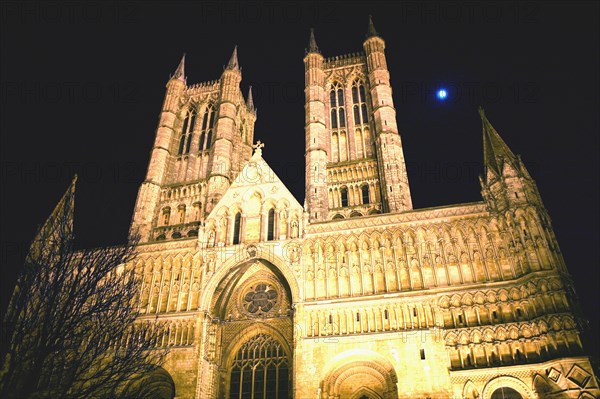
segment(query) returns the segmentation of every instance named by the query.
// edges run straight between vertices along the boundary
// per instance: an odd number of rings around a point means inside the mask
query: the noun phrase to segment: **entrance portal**
[[[292,375],[292,343],[293,330],[290,288],[278,269],[265,260],[252,260],[241,264],[222,280],[216,290],[213,300],[213,320],[209,333],[209,353],[214,350],[214,363],[219,365],[219,397],[230,399],[291,399]]]
[[[397,377],[392,365],[387,361],[374,354],[371,358],[366,352],[360,361],[356,357],[339,361],[340,364],[329,372],[325,377],[321,384],[321,398],[328,398],[333,397],[343,399],[380,399],[387,398],[394,399],[398,397],[397,384]]]

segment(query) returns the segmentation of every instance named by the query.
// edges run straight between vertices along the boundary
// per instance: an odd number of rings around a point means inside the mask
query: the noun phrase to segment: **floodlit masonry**
[[[168,83],[147,174],[140,188],[131,227],[142,236],[137,260],[132,264],[143,277],[140,320],[158,320],[169,325],[161,345],[172,347],[163,371],[149,378],[156,387],[156,398],[284,398],[309,399],[482,398],[593,398],[599,396],[598,381],[580,339],[579,312],[573,287],[547,213],[535,183],[520,158],[514,155],[480,109],[483,126],[484,168],[481,183],[483,201],[424,209],[413,209],[384,50],[385,44],[370,20],[363,52],[339,57],[323,58],[312,31],[304,59],[306,104],[306,198],[302,206],[262,158],[263,143],[254,144],[254,125],[257,115],[250,90],[245,99],[240,90],[242,75],[235,49],[220,79],[188,86],[184,71],[184,58]]]

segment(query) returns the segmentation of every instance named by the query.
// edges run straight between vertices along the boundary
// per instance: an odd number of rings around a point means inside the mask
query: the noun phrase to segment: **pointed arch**
[[[162,367],[157,367],[155,370],[142,374],[137,375],[132,377],[127,385],[121,393],[120,397],[125,398],[138,398],[142,399],[146,398],[159,399],[173,399],[176,395],[176,387],[173,379],[170,373]]]
[[[333,82],[329,90],[329,98],[330,120],[330,127],[332,130],[346,127],[345,104],[345,99],[343,87],[339,82]]]
[[[362,399],[366,398],[371,399],[385,399],[372,389],[362,386],[364,387],[361,387],[352,395],[350,399]]]
[[[266,265],[278,276],[280,280],[289,290],[292,303],[300,302],[300,290],[298,282],[293,272],[284,259],[277,255],[268,247],[258,245],[255,247],[256,251],[253,255],[247,251],[242,251],[234,256],[228,257],[226,261],[222,264],[208,280],[205,288],[201,294],[198,309],[204,311],[209,311],[214,294],[220,282],[227,276],[231,274],[234,269],[245,267],[251,262],[259,261]],[[311,248],[306,246],[307,242],[303,242],[303,256]]]
[[[347,137],[346,132],[342,130],[342,131],[339,132],[339,161],[342,162],[347,161],[349,158],[349,150]],[[340,112],[340,118],[342,118],[343,113],[343,109],[341,109]],[[344,126],[339,126],[342,127]]]
[[[356,143],[355,143],[357,158],[360,159],[365,157],[364,138],[363,139],[362,129],[358,128],[356,129],[355,130],[355,139]],[[358,109],[355,105],[354,107],[355,119],[356,117],[356,113]]]
[[[363,81],[359,79],[355,79],[352,84],[352,98],[353,106],[354,122],[356,126],[365,125],[368,123],[368,116],[366,103],[367,103],[366,95],[365,86]],[[360,112],[357,111],[360,109]]]
[[[463,398],[466,399],[477,399],[480,397],[479,392],[474,383],[470,380],[468,380],[465,384],[465,385],[463,389]]]
[[[204,114],[202,120],[198,147],[198,151],[202,151],[207,150],[211,147],[212,143],[212,138],[216,113],[216,109],[213,103],[209,102],[204,110]]]
[[[184,155],[189,153],[191,144],[192,137],[196,122],[196,109],[194,106],[190,106],[184,113],[179,143],[178,150],[178,156]]]

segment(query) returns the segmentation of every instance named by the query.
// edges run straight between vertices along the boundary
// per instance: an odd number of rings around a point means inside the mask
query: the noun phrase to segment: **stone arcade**
[[[168,84],[146,178],[139,191],[131,228],[142,235],[138,258],[132,265],[143,277],[140,321],[158,319],[169,326],[161,345],[172,347],[162,374],[156,376],[157,398],[203,398],[390,399],[401,398],[594,398],[599,394],[598,381],[581,344],[574,290],[536,185],[520,158],[514,155],[481,111],[485,168],[481,180],[483,201],[424,209],[413,209],[382,39],[370,20],[363,52],[324,59],[312,33],[304,59],[306,104],[306,199],[302,206],[262,158],[262,143],[253,146],[256,112],[250,91],[245,99],[240,91],[241,72],[236,49],[219,80],[187,85],[183,59]]]

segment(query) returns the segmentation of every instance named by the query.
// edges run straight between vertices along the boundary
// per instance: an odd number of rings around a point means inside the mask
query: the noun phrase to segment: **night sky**
[[[2,312],[36,228],[49,214],[76,172],[79,176],[76,198],[75,228],[80,248],[122,243],[126,237],[138,188],[145,175],[167,81],[185,51],[188,84],[218,79],[237,43],[244,95],[252,84],[258,113],[254,139],[265,142],[263,156],[302,205],[304,198],[304,80],[303,59],[310,27],[315,27],[316,41],[325,57],[362,51],[368,15],[372,14],[376,29],[385,40],[399,130],[402,137],[414,207],[421,208],[481,200],[478,176],[482,171],[482,132],[477,107],[483,105],[490,120],[514,152],[521,155],[540,190],[594,336],[598,336],[599,271],[598,232],[599,42],[598,3],[491,3],[401,2],[397,4],[316,2],[312,3],[173,3],[101,2],[63,7],[54,2],[36,3],[3,2],[1,8],[1,212]],[[444,103],[435,98],[435,90],[444,86],[450,95]],[[598,344],[591,350],[598,355]]]

